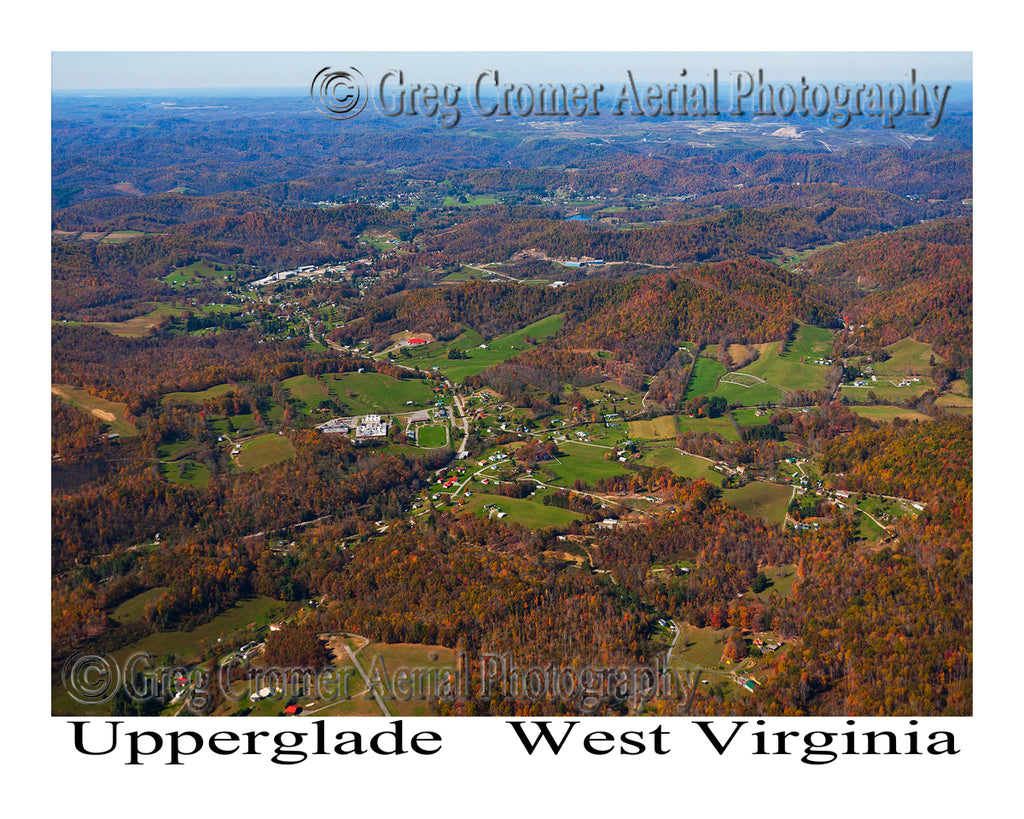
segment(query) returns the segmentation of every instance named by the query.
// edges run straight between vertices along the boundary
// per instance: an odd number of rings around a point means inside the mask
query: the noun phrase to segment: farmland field
[[[367,372],[360,373],[329,374],[322,377],[330,392],[344,407],[347,413],[353,415],[397,413],[408,410],[407,401],[414,401],[414,406],[423,407],[434,401],[433,384],[425,379],[397,379],[383,374]],[[306,381],[306,388],[311,388]]]
[[[739,436],[727,416],[721,416],[717,418],[691,418],[684,415],[676,416],[678,430],[680,433],[693,432],[703,433],[708,432],[716,433],[727,441],[739,441]]]
[[[418,347],[410,352],[409,358],[402,356],[398,360],[406,365],[417,364],[422,369],[435,367],[452,381],[458,382],[489,367],[514,357],[533,347],[525,341],[526,336],[531,336],[541,341],[555,334],[562,328],[563,316],[558,314],[537,321],[518,331],[496,337],[487,342],[474,330],[466,330],[451,342],[435,342]],[[468,355],[467,359],[447,359],[448,350],[458,349]]]
[[[873,420],[887,422],[891,422],[897,418],[920,421],[931,421],[930,417],[915,410],[883,405],[884,406],[861,406],[851,407],[852,412],[859,416]]]
[[[321,402],[330,399],[330,392],[325,382],[312,376],[306,375],[299,375],[281,381],[282,386],[292,398],[303,404],[306,412],[313,412]]]
[[[583,517],[581,514],[554,506],[547,506],[542,503],[543,491],[539,489],[536,498],[516,499],[498,495],[473,492],[472,498],[465,504],[458,508],[459,513],[472,513],[482,517],[488,517],[489,510],[483,508],[489,504],[496,504],[500,510],[509,513],[504,520],[517,523],[529,528],[542,528],[550,526],[565,526]]]
[[[174,483],[202,488],[208,486],[211,476],[209,469],[203,464],[191,459],[183,459],[175,462],[160,464],[160,473],[166,479]]]
[[[933,358],[936,363],[942,363],[943,359],[935,353],[933,347],[929,344],[916,341],[911,338],[905,338],[886,347],[886,351],[890,354],[890,358],[886,361],[873,364],[875,373],[879,375],[890,375],[896,377],[911,375],[930,374],[932,366],[929,360]]]
[[[919,397],[929,390],[933,389],[934,385],[931,378],[926,376],[911,376],[919,381],[913,381],[906,386],[898,386],[899,381],[884,380],[880,376],[878,381],[869,382],[868,386],[858,387],[848,384],[842,386],[841,395],[851,402],[861,404],[871,404],[874,400],[899,401]],[[875,398],[870,397],[869,393],[874,393]]]
[[[683,454],[673,447],[659,447],[645,452],[640,462],[649,466],[665,466],[677,474],[695,481],[703,479],[717,486],[721,483],[722,475],[713,469],[710,462],[702,458]]]
[[[265,434],[257,437],[242,444],[242,448],[237,458],[239,464],[243,469],[250,470],[259,469],[266,466],[288,460],[295,456],[295,450],[290,440],[286,437],[275,434]]]
[[[743,487],[723,490],[723,501],[751,517],[761,518],[767,522],[782,524],[792,496],[792,487],[762,481],[752,481]]]
[[[113,652],[112,656],[121,668],[132,655],[145,652],[157,658],[173,656],[177,664],[188,665],[201,661],[205,652],[221,644],[236,645],[241,636],[249,634],[250,626],[265,626],[274,621],[282,612],[284,604],[272,598],[260,596],[239,601],[211,620],[188,631],[184,630],[163,631],[150,634]],[[79,704],[58,684],[52,688],[52,710],[54,714],[79,714],[108,713],[109,704],[90,706]],[[134,604],[121,616],[136,618],[141,615],[139,604]],[[135,598],[125,602],[131,604]]]
[[[160,280],[170,285],[182,287],[201,285],[210,281],[225,280],[233,274],[230,270],[217,270],[206,262],[201,260],[174,270]]]
[[[138,435],[138,431],[127,419],[127,404],[112,402],[68,385],[51,385],[51,392],[72,406],[86,413],[91,414],[105,422],[111,431],[126,437]]]
[[[605,460],[606,449],[572,441],[568,441],[558,445],[562,454],[555,460],[544,461],[539,467],[543,471],[550,471],[557,477],[550,483],[557,483],[570,488],[576,479],[580,479],[592,486],[598,479],[620,474],[625,471],[623,466],[618,460]]]
[[[800,328],[790,350],[784,355],[778,355],[782,342],[773,342],[767,345],[758,360],[735,372],[754,376],[785,391],[823,389],[829,366],[803,362],[798,351],[817,349],[822,346],[821,342],[813,340],[819,335],[812,332],[821,328],[812,328],[804,326]],[[831,347],[829,343],[825,356],[831,354]]]
[[[737,409],[732,412],[732,415],[738,425],[742,428],[747,428],[768,425],[771,419],[771,412],[766,412],[759,416],[754,409]]]
[[[168,304],[155,304],[150,312],[121,322],[81,322],[84,324],[104,330],[114,335],[131,338],[140,338],[150,334],[156,327],[170,317],[183,313],[185,308]]]
[[[761,406],[777,404],[783,396],[783,390],[774,385],[746,377],[740,372],[735,372],[724,375],[717,388],[709,395],[722,397],[730,404],[736,404],[740,406]]]
[[[165,394],[162,398],[163,403],[174,402],[182,402],[201,403],[208,398],[218,397],[229,393],[234,387],[234,385],[227,383],[212,386],[206,390],[190,392],[174,392]]]
[[[652,441],[657,440],[674,440],[676,435],[676,426],[674,416],[664,415],[651,420],[632,421],[628,423],[629,435],[633,438],[644,439]]]
[[[696,360],[688,386],[684,396],[687,399],[710,393],[715,389],[719,377],[726,373],[726,368],[718,361],[701,356]]]
[[[456,668],[456,655],[453,649],[435,645],[401,643],[397,644],[371,643],[363,648],[357,656],[362,667],[371,679],[385,681],[381,688],[381,696],[390,713],[400,716],[425,716],[429,713],[427,700],[438,691],[446,672]],[[361,683],[353,683],[351,687],[353,693],[363,687]]]

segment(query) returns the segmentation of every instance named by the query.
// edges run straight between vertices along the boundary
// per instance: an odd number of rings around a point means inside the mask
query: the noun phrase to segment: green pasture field
[[[215,280],[225,281],[232,275],[232,271],[226,270],[217,271],[205,261],[201,260],[175,270],[160,279],[165,283],[177,287],[197,286]]]
[[[132,338],[140,338],[150,334],[160,324],[169,317],[178,315],[184,312],[185,308],[168,304],[161,304],[157,303],[148,313],[120,322],[80,322],[82,324],[104,330],[116,336]]]
[[[673,447],[660,447],[651,449],[644,453],[640,461],[644,465],[656,467],[666,467],[670,469],[676,474],[695,481],[703,479],[716,486],[721,484],[722,474],[714,470],[710,462],[698,457],[683,454]]]
[[[771,384],[757,381],[737,372],[724,375],[717,388],[709,395],[723,397],[730,405],[747,406],[760,406],[773,405],[779,403],[784,394],[783,390]]]
[[[719,362],[701,355],[695,362],[687,389],[684,395],[686,399],[708,394],[715,390],[719,378],[726,373],[726,368]]]
[[[721,436],[723,440],[736,442],[740,440],[739,436],[729,419],[724,415],[717,418],[691,418],[682,414],[676,416],[677,429],[680,433],[691,432],[707,432],[716,433]]]
[[[785,599],[792,594],[794,582],[797,578],[797,568],[796,564],[765,566],[761,570],[768,578],[771,584],[757,595],[762,602],[768,602],[769,599],[777,594]]]
[[[880,405],[882,406],[861,406],[851,407],[851,411],[857,415],[874,421],[891,422],[898,418],[907,420],[926,421],[933,420],[928,416],[915,410],[906,409],[898,407]]]
[[[418,427],[416,433],[416,442],[419,447],[424,448],[434,448],[446,446],[448,443],[448,434],[446,425],[436,424],[438,425],[427,425]]]
[[[229,435],[246,434],[254,432],[256,429],[254,418],[252,413],[247,413],[217,418],[210,418],[210,424],[213,430],[220,434]]]
[[[607,449],[576,442],[570,440],[559,444],[560,454],[556,460],[545,461],[537,466],[543,471],[551,471],[557,478],[553,481],[543,481],[547,483],[558,483],[570,489],[576,479],[581,479],[592,487],[598,479],[622,474],[625,470],[622,463],[617,460],[604,460]]]
[[[493,195],[471,195],[466,197],[467,202],[460,202],[454,197],[450,196],[446,196],[442,204],[443,207],[475,207],[496,204],[501,201],[500,197]]]
[[[915,398],[919,397],[929,390],[934,388],[934,384],[931,378],[927,376],[915,376],[921,380],[902,387],[898,386],[899,381],[894,384],[887,380],[883,380],[879,375],[879,380],[874,382],[869,381],[868,386],[860,387],[844,384],[841,389],[841,395],[851,403],[862,404],[873,404],[871,397],[867,394],[874,392],[875,400],[894,401],[904,401],[910,398]]]
[[[319,406],[320,402],[331,398],[330,391],[325,382],[315,377],[303,374],[286,379],[281,382],[282,386],[291,397],[301,403],[307,413],[312,412]]]
[[[554,506],[546,506],[541,501],[547,490],[538,488],[536,497],[517,499],[493,494],[473,492],[473,497],[463,505],[457,508],[460,514],[471,513],[484,518],[488,517],[490,510],[484,509],[485,505],[496,504],[500,510],[508,513],[503,521],[517,523],[528,528],[537,529],[553,526],[557,527],[568,526],[575,520],[584,518],[581,514]]]
[[[406,365],[417,364],[422,370],[436,366],[447,378],[459,383],[466,378],[494,365],[510,359],[531,348],[525,341],[527,334],[542,341],[557,333],[562,327],[563,315],[557,314],[533,323],[518,331],[496,337],[488,342],[484,342],[481,336],[473,330],[466,330],[451,342],[432,342],[410,351],[410,357],[401,356],[397,360]],[[467,353],[468,359],[447,359],[449,349],[458,349]],[[486,343],[486,349],[480,349],[480,345]]]
[[[296,453],[293,445],[287,437],[271,433],[259,436],[243,443],[237,459],[238,463],[243,469],[250,470],[258,469],[294,458]]]
[[[161,475],[167,480],[177,484],[203,488],[209,485],[211,474],[208,468],[203,464],[192,459],[181,459],[183,460],[167,463],[161,463],[159,467]]]
[[[146,605],[158,599],[167,591],[169,587],[156,587],[139,593],[119,604],[110,615],[111,619],[120,625],[127,625],[142,618]]]
[[[832,357],[834,332],[828,329],[805,324],[799,327],[793,340],[783,358],[794,360],[799,362],[805,357],[812,361],[818,359],[828,359]],[[819,368],[823,365],[813,365]]]
[[[429,715],[427,699],[437,693],[445,672],[456,668],[455,650],[441,646],[425,644],[394,644],[372,643],[362,649],[357,656],[362,667],[372,680],[378,679],[384,681],[381,696],[390,712],[398,716],[425,716]],[[350,691],[359,690],[363,685],[354,679],[350,684]],[[400,682],[403,676],[407,683]]]
[[[757,416],[755,409],[738,409],[732,411],[732,415],[738,425],[743,429],[768,425],[771,419],[771,412]]]
[[[782,524],[792,496],[791,486],[759,481],[752,481],[743,487],[723,490],[723,501],[750,517],[759,518],[770,523]]]
[[[209,398],[219,397],[228,393],[234,389],[235,385],[228,383],[213,386],[203,391],[183,392],[175,392],[164,394],[161,399],[163,403],[180,402],[197,403],[201,403]]]
[[[928,362],[932,356],[937,364],[943,363],[944,359],[936,353],[931,345],[908,337],[889,345],[885,349],[891,355],[888,360],[872,364],[876,375],[890,375],[897,378],[909,375],[929,375],[933,366]]]
[[[59,397],[66,403],[85,413],[93,415],[103,421],[112,432],[124,437],[138,436],[138,431],[127,419],[127,404],[123,403],[112,402],[69,385],[56,384],[51,386],[51,392]]]
[[[736,371],[737,374],[746,374],[754,376],[774,386],[787,391],[824,389],[828,366],[802,362],[799,355],[794,350],[812,349],[821,345],[814,340],[820,336],[810,331],[821,329],[802,326],[798,332],[792,348],[785,356],[777,354],[783,342],[772,342],[766,345],[759,358],[746,367]],[[831,343],[829,342],[826,355],[831,355]]]
[[[467,266],[463,266],[461,270],[450,273],[443,278],[442,281],[449,282],[463,282],[485,278],[489,275],[480,269]]]
[[[250,626],[267,626],[280,616],[284,604],[269,597],[260,596],[240,601],[208,622],[187,631],[183,630],[164,631],[150,634],[131,644],[114,651],[112,657],[120,669],[134,655],[144,652],[158,658],[173,654],[178,664],[189,666],[202,661],[204,652],[217,647],[237,647],[241,637],[250,633]],[[93,706],[78,704],[59,683],[51,689],[51,710],[54,715],[105,715],[109,713],[109,703]],[[135,618],[139,617],[145,603],[140,603]],[[133,598],[121,605],[132,604]]]
[[[631,438],[643,439],[651,441],[666,440],[674,440],[676,436],[676,418],[671,415],[665,415],[649,420],[632,421],[628,423],[628,431]]]
[[[614,402],[617,408],[628,411],[634,409],[640,409],[642,405],[643,393],[629,388],[612,379],[604,382],[579,389],[580,395],[590,402]]]
[[[321,377],[331,393],[350,415],[399,413],[411,409],[405,402],[413,400],[415,407],[424,407],[435,401],[434,384],[426,379],[398,379],[378,373],[367,372],[363,373],[349,373],[327,374]],[[312,388],[307,382],[302,382],[308,390]]]
[[[688,624],[676,622],[681,632],[672,654],[673,660],[681,660],[703,668],[715,669],[722,664],[722,656],[730,629],[717,630],[710,627],[698,628]]]

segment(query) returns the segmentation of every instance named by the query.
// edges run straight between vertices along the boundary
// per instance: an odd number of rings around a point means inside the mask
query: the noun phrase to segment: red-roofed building
[[[418,338],[412,338],[408,340],[408,345],[418,345],[427,343],[426,340]]]

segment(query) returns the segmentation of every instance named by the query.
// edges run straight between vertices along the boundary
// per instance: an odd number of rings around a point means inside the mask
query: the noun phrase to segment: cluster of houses
[[[782,642],[765,642],[761,637],[755,637],[752,644],[762,651],[769,651],[774,652],[782,646]]]

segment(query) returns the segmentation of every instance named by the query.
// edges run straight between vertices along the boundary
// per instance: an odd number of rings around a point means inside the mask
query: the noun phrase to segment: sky
[[[576,82],[621,81],[629,69],[638,80],[671,81],[685,68],[689,78],[702,79],[715,67],[723,77],[730,71],[764,69],[766,80],[795,81],[805,75],[810,82],[902,81],[911,68],[926,82],[971,82],[972,58],[971,52],[701,52],[697,51],[541,52],[373,52],[116,51],[53,51],[52,56],[52,91],[235,88],[307,88],[320,68],[356,66],[369,80],[389,69],[402,69],[412,82],[472,82],[482,70],[498,69],[503,82]]]

